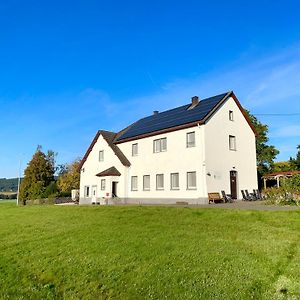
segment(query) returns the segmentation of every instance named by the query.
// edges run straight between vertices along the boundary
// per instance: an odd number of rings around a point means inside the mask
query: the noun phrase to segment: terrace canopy
[[[280,187],[280,179],[283,178],[289,178],[293,176],[293,175],[300,174],[300,171],[284,171],[280,172],[276,172],[264,175],[263,178],[264,186],[265,190],[267,186],[267,181],[270,180],[276,180],[277,184],[277,187]]]

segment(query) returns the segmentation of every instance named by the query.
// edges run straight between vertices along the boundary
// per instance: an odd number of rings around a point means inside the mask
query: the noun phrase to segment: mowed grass
[[[11,202],[0,203],[0,299],[300,299],[300,211],[281,212],[249,211],[172,207],[107,207],[43,206],[17,207]]]

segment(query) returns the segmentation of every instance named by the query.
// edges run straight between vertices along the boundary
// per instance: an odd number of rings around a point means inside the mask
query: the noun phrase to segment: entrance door
[[[97,187],[96,185],[93,185],[91,190],[92,202],[92,203],[96,203],[96,199]]]
[[[112,184],[112,197],[117,197],[117,184],[118,182],[113,181]]]
[[[233,199],[237,199],[237,171],[230,171],[230,182],[231,196]]]

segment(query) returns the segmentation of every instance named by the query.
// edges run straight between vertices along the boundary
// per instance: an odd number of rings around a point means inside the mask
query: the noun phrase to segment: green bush
[[[268,204],[283,205],[300,205],[300,175],[295,175],[290,178],[281,180],[281,186],[278,188],[272,187],[274,188],[269,188],[264,191],[264,193],[266,197],[266,203]]]

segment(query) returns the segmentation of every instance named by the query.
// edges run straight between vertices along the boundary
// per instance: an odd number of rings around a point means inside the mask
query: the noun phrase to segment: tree
[[[249,111],[245,110],[254,127],[257,133],[256,140],[256,144],[257,164],[258,172],[261,176],[262,175],[271,171],[272,167],[273,166],[275,157],[279,154],[279,151],[274,147],[276,146],[269,145],[267,144],[268,140],[269,140],[267,136],[268,132],[268,126],[264,124],[261,123],[255,116],[251,115]]]
[[[297,147],[298,151],[296,155],[296,158],[290,158],[290,163],[292,167],[293,170],[300,170],[300,143]]]
[[[21,183],[20,187],[20,191],[19,198],[25,204],[25,200],[32,200],[44,197],[44,193],[49,184],[54,181],[55,165],[55,153],[50,150],[46,154],[42,151],[42,147],[38,146],[32,158],[28,164],[25,170],[25,174],[24,178]]]
[[[60,170],[60,175],[58,179],[58,187],[61,192],[65,194],[71,194],[71,190],[74,189],[79,189],[80,182],[80,178],[79,165],[81,160],[79,159],[74,160],[71,164],[67,164],[60,166],[61,172]]]

